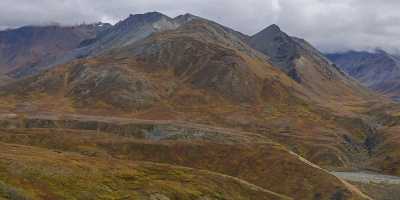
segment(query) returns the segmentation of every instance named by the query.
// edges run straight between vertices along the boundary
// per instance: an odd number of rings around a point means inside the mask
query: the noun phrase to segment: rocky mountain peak
[[[250,46],[270,57],[272,62],[278,67],[285,72],[290,73],[293,69],[292,60],[296,57],[297,53],[296,49],[296,45],[292,38],[285,33],[281,31],[278,25],[273,24],[264,29],[258,33],[252,36],[249,41]]]
[[[153,23],[159,21],[164,18],[165,19],[172,20],[169,17],[158,12],[149,12],[147,13],[141,14],[129,15],[129,17],[124,20],[121,21],[115,25],[115,27],[128,26],[130,29],[131,27],[132,26],[136,26],[144,24]]]
[[[340,70],[336,67],[323,55],[315,48],[305,40],[293,37],[290,36],[281,30],[278,25],[273,24],[254,35],[248,40],[249,45],[255,49],[269,57],[272,64],[284,72],[294,80],[297,82],[310,88],[317,93],[326,90],[326,88],[330,88],[329,95],[336,93],[339,94],[346,90],[356,91],[359,90],[359,86]],[[339,84],[343,88],[335,87]]]
[[[280,28],[277,24],[273,24],[264,29],[264,31],[273,32],[282,32]]]
[[[167,16],[161,13],[157,12],[146,12],[148,13],[138,14],[130,14],[128,18],[122,21],[131,20],[138,20],[138,19],[147,21],[151,21],[159,19],[163,17],[167,17]]]
[[[189,13],[185,13],[187,14],[180,15],[174,18],[174,21],[180,24],[183,24],[187,22],[191,21],[195,19],[200,19],[200,17],[193,15]]]

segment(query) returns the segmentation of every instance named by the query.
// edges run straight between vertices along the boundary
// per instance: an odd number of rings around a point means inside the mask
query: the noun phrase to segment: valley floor
[[[191,199],[195,200],[238,199],[295,199],[306,200],[311,199],[360,200],[371,199],[361,191],[305,159],[266,137],[254,133],[176,121],[158,121],[123,118],[76,115],[58,115],[46,113],[31,115],[25,115],[8,113],[0,115],[0,197],[7,199],[149,199]]]
[[[358,187],[367,194],[371,197],[377,200],[396,200],[400,199],[400,177],[396,176],[392,176],[379,174],[372,172],[360,171],[358,172],[332,172],[332,174],[350,182]]]

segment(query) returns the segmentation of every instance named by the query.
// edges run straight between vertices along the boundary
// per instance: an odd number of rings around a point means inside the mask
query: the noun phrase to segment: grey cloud
[[[0,0],[0,28],[28,25],[39,25],[57,22],[67,25],[104,21],[114,23],[123,19],[130,14],[158,11],[173,17],[187,12],[210,19],[248,34],[252,34],[273,23],[280,25],[282,29],[292,35],[304,38],[322,50],[328,52],[350,50],[348,49],[367,50],[379,47],[387,50],[396,51],[400,48],[400,41],[398,37],[400,33],[400,1],[395,0],[271,0],[139,0],[6,0]]]

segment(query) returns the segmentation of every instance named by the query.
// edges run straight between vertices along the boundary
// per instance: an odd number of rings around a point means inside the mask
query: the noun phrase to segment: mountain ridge
[[[358,80],[367,87],[368,87],[380,93],[388,96],[394,99],[398,99],[400,94],[400,85],[399,81],[397,81],[400,77],[400,59],[395,56],[388,53],[383,50],[377,50],[373,52],[361,51],[349,51],[344,53],[328,54],[327,56],[347,73],[351,76]]]
[[[320,104],[324,104],[331,99],[333,103],[342,101],[343,98],[358,99],[369,98],[375,95],[368,91],[356,81],[342,71],[313,46],[303,39],[290,36],[281,30],[277,25],[274,24],[258,32],[249,39],[248,44],[255,49],[263,53],[268,57],[270,62],[284,72],[290,77],[304,87],[310,92],[311,99],[316,100],[321,100]],[[336,97],[341,96],[340,99]]]
[[[69,27],[55,26],[27,26],[12,30],[0,31],[0,71],[4,73],[12,73],[12,71],[22,68],[26,68],[48,62],[55,58],[56,56],[61,55],[79,46],[86,39],[95,37],[95,35],[108,27],[107,25],[101,26],[98,24],[89,24],[91,25],[67,26]]]

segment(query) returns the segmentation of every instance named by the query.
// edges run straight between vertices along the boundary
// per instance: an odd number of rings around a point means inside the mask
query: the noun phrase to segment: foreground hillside
[[[0,199],[7,199],[134,199],[237,199],[250,199],[287,200],[292,198],[277,194],[236,178],[212,172],[195,170],[190,168],[178,167],[170,165],[147,162],[140,162],[126,161],[110,158],[94,158],[73,153],[54,151],[40,148],[0,143],[0,168],[1,172],[0,179]]]
[[[84,191],[93,195],[107,194],[112,195],[126,195],[137,190],[140,195],[159,193],[173,199],[195,199],[210,195],[209,199],[290,199],[367,199],[355,188],[291,152],[282,146],[260,135],[187,123],[170,122],[142,121],[119,118],[104,118],[85,116],[42,116],[26,116],[22,118],[6,117],[1,120],[0,147],[6,149],[0,155],[7,160],[12,159],[2,171],[3,180],[15,187],[35,191],[34,182],[41,180],[45,191],[58,195],[84,195]],[[29,183],[19,182],[17,178],[28,178],[30,173],[40,174],[41,179],[30,179]],[[97,183],[101,185],[90,183],[87,187],[83,181],[74,184],[77,180],[65,173],[84,178],[78,180]],[[69,160],[74,161],[57,169],[56,166]],[[174,166],[188,167],[207,171],[195,171]],[[89,169],[96,169],[92,174],[84,175]],[[173,165],[169,167],[152,163],[161,163]],[[217,183],[224,184],[223,188],[216,188]],[[151,162],[144,166],[137,161]],[[80,184],[84,184],[87,189],[81,190]],[[136,167],[125,168],[134,164],[138,163]],[[84,199],[84,196],[75,196],[79,199]],[[109,199],[113,196],[104,196],[104,199]],[[22,170],[25,166],[29,166],[28,170]],[[154,184],[147,182],[152,180],[154,176]],[[15,167],[8,168],[12,162]],[[202,176],[208,180],[203,182]],[[68,187],[62,188],[63,183]],[[119,184],[126,185],[121,188]]]

